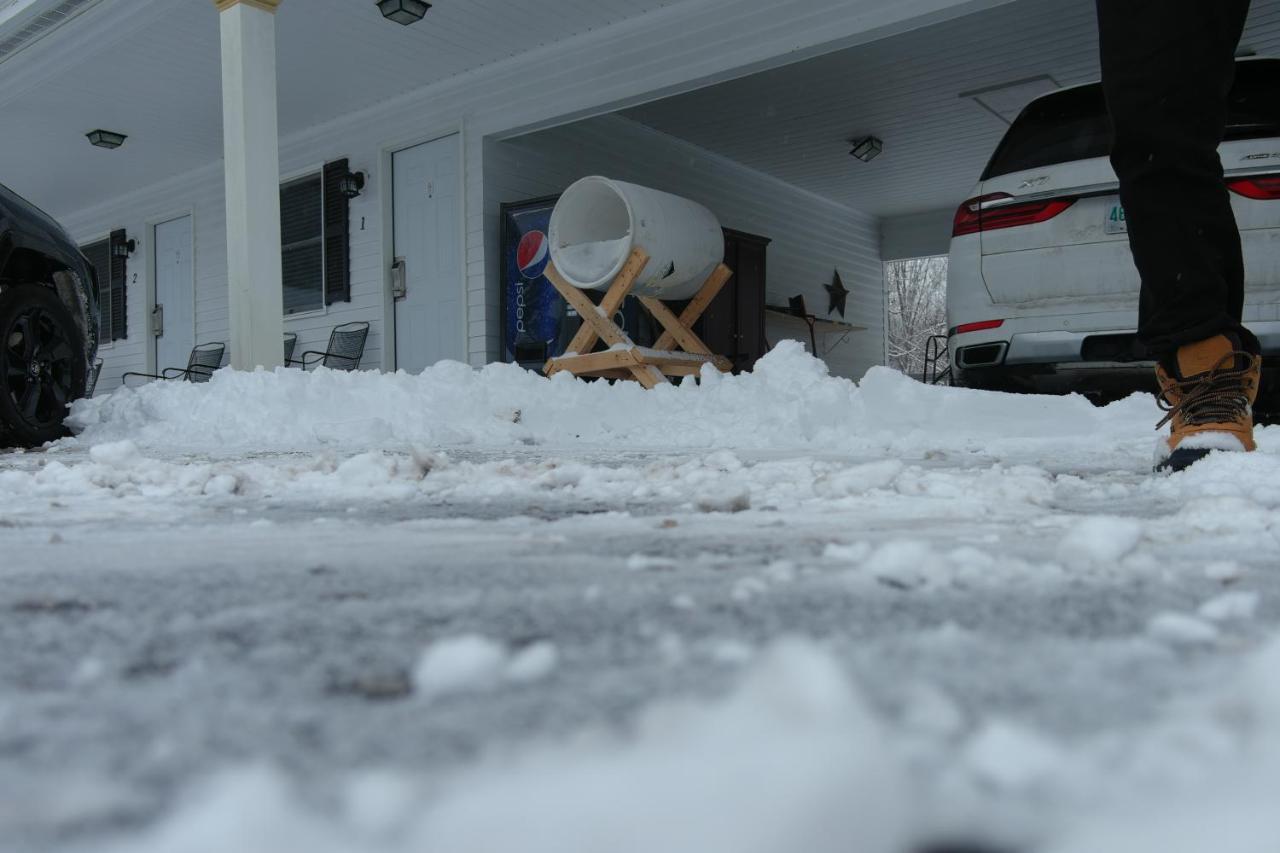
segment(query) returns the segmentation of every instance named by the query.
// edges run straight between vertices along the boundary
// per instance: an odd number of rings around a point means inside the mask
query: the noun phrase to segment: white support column
[[[224,145],[231,366],[235,369],[273,368],[282,365],[283,314],[275,28],[275,10],[281,0],[214,0],[220,12],[224,126]]]

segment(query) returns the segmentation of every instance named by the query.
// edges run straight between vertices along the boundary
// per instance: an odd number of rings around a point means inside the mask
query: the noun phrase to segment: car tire
[[[68,403],[84,395],[87,378],[83,336],[71,314],[51,287],[32,282],[6,287],[0,294],[0,429],[9,441],[28,447],[37,446],[69,434],[64,424]]]

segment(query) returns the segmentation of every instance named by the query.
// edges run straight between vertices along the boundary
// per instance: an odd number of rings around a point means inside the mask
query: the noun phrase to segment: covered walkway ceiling
[[[1047,75],[1061,87],[1096,80],[1098,75],[1095,0],[1019,0],[1013,3],[857,47],[626,110],[625,116],[856,209],[887,217],[951,208],[967,197],[1007,124],[963,94]],[[1261,54],[1280,55],[1280,0],[1255,0],[1242,45]],[[849,157],[848,138],[872,133],[885,141],[884,153],[868,164]]]
[[[216,162],[222,156],[220,43],[217,13],[212,0],[100,0],[84,10],[73,25],[52,31],[0,64],[0,180],[55,213],[93,204],[150,183]],[[438,1],[423,22],[406,28],[384,20],[372,0],[285,0],[277,13],[280,131],[283,137],[381,101],[563,39],[683,3],[688,0],[538,0],[535,4],[492,0]],[[99,126],[128,134],[129,142],[117,152],[90,148],[83,134]],[[33,162],[57,165],[34,173]]]
[[[959,94],[1045,74],[1065,86],[1097,76],[1093,0],[988,0],[971,4],[983,11],[625,110],[622,114],[821,195],[883,217],[952,207],[965,197],[1005,126],[998,118]],[[211,0],[90,0],[72,25],[44,34],[38,43],[0,62],[0,180],[56,214],[95,204],[172,176],[217,163],[222,154],[220,57],[217,14]],[[710,0],[439,0],[424,22],[406,29],[382,20],[372,0],[285,0],[278,13],[280,130],[284,137],[431,84],[588,32],[682,13]],[[1256,0],[1244,43],[1258,52],[1280,54],[1280,0]],[[869,132],[885,139],[885,153],[868,165],[849,157],[846,139]],[[98,126],[127,133],[130,141],[118,152],[91,148],[83,135]],[[52,8],[66,0],[32,0]]]

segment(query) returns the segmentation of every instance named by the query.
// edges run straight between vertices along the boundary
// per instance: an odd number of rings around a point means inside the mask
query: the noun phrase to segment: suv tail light
[[[1004,320],[1002,319],[982,321],[961,324],[951,330],[951,334],[962,334],[977,331],[987,330],[1002,327]]]
[[[1229,180],[1227,186],[1229,190],[1247,198],[1258,200],[1275,200],[1280,199],[1280,174],[1269,174]]]
[[[1042,223],[1056,217],[1074,204],[1075,198],[1056,198],[1017,203],[1011,195],[1004,193],[995,193],[968,200],[957,209],[953,225],[953,237],[982,232]]]

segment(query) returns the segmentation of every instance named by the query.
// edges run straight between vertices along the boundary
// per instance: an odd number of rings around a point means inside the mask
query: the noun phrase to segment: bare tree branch
[[[884,267],[888,304],[887,365],[911,376],[920,376],[924,369],[925,346],[928,336],[945,333],[945,302],[947,271],[947,257],[930,257],[887,262]]]

